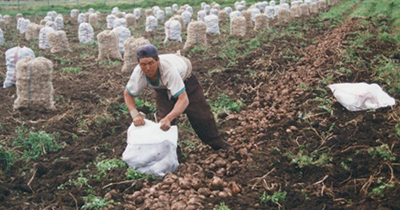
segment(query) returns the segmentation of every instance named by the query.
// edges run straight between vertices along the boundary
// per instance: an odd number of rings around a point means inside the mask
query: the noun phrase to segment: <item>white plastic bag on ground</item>
[[[374,84],[360,83],[340,83],[328,85],[337,100],[341,104],[350,111],[358,111],[371,109],[375,109],[389,106],[393,106],[395,103],[395,99],[391,97],[385,92],[382,89],[378,84],[372,83]]]
[[[160,124],[147,120],[145,120],[145,125],[136,127],[132,123],[127,132],[127,146],[122,155],[122,159],[129,165],[127,166],[134,168],[140,172],[159,176],[163,176],[167,173],[175,171],[179,164],[176,151],[178,138],[178,133],[177,126],[173,126],[167,131],[160,130]]]

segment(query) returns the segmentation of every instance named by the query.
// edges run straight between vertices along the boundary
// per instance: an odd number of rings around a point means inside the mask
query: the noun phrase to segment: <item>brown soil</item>
[[[233,99],[241,99],[246,105],[240,113],[219,113],[217,120],[227,139],[235,148],[235,152],[215,151],[200,142],[193,132],[182,126],[180,130],[180,139],[190,139],[195,146],[181,143],[185,157],[180,157],[180,167],[169,177],[175,177],[176,185],[163,188],[163,178],[151,178],[147,180],[127,181],[124,168],[111,169],[106,175],[98,180],[90,177],[99,173],[95,165],[96,160],[120,158],[126,146],[126,131],[131,122],[130,114],[122,113],[118,107],[124,103],[123,90],[129,78],[129,73],[121,73],[122,63],[110,64],[96,62],[98,52],[96,46],[80,44],[77,36],[78,22],[64,14],[65,27],[72,52],[53,54],[48,50],[39,50],[36,42],[28,42],[15,28],[15,24],[9,25],[4,31],[6,46],[1,46],[0,69],[4,79],[6,71],[4,51],[14,46],[28,46],[35,51],[37,57],[43,56],[53,61],[54,68],[53,83],[55,91],[56,111],[12,110],[16,92],[15,87],[0,90],[0,99],[2,103],[0,145],[10,145],[17,136],[17,128],[23,126],[29,130],[60,134],[59,142],[65,142],[65,146],[57,152],[48,152],[36,160],[16,162],[8,172],[0,173],[0,209],[80,209],[85,203],[84,198],[91,190],[94,195],[114,199],[114,205],[109,205],[107,209],[169,209],[171,204],[163,200],[160,195],[167,195],[198,209],[217,209],[222,202],[231,209],[400,209],[398,176],[400,165],[379,156],[373,157],[368,150],[385,144],[397,156],[399,138],[394,127],[398,121],[398,107],[384,108],[373,111],[349,112],[336,101],[321,80],[331,75],[333,82],[374,82],[372,67],[347,65],[343,56],[354,31],[373,30],[374,24],[367,19],[368,27],[358,25],[359,19],[352,19],[337,27],[330,28],[330,22],[316,19],[297,22],[306,36],[301,38],[285,34],[271,43],[267,32],[248,31],[246,37],[232,38],[224,29],[219,36],[208,35],[209,45],[206,52],[194,53],[189,48],[181,51],[192,60],[195,73],[202,82],[207,98],[213,99],[223,92]],[[262,45],[231,65],[222,55],[221,46],[233,39],[246,42],[256,38],[264,40]],[[132,33],[135,37],[143,36],[159,47],[160,53],[171,53],[183,48],[184,43],[162,43],[164,36],[162,31],[151,33],[144,32],[144,19],[137,25],[143,25]],[[365,44],[371,51],[359,50],[364,61],[371,61],[376,54],[391,57],[397,49],[390,44],[371,42]],[[212,190],[211,195],[203,195],[192,185],[187,188],[179,187],[179,181],[194,178],[201,179],[201,186]],[[303,165],[294,162],[289,154],[295,155],[299,153],[314,157],[313,164]],[[276,192],[287,192],[285,201],[263,202],[261,197]],[[225,188],[213,188],[210,184],[213,177],[220,177],[225,183],[226,198],[221,193]],[[332,114],[321,107],[315,97],[323,97],[332,101],[331,105]],[[78,186],[65,184],[80,177],[89,178],[88,185]],[[81,73],[64,73],[59,70],[66,67],[82,67]],[[96,34],[106,29],[105,13],[100,24],[95,27]],[[385,188],[377,195],[371,194],[372,190],[384,184],[395,184]],[[332,71],[341,67],[350,69],[354,74],[339,74]],[[147,89],[140,99],[152,102],[152,91]],[[287,48],[300,60],[284,57]],[[232,192],[232,183],[239,185],[240,192],[236,194]],[[148,118],[155,119],[147,108],[142,108]],[[275,25],[273,30],[283,30],[287,25]],[[139,192],[150,197],[134,197],[134,192]],[[323,162],[316,162],[324,155],[331,157]],[[41,17],[29,17],[32,22],[39,22]],[[178,120],[184,125],[187,119],[183,116]],[[215,162],[221,159],[227,163],[220,165]],[[216,69],[221,69],[219,73],[209,73]]]

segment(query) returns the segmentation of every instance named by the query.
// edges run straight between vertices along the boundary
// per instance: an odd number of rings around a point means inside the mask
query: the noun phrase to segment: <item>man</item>
[[[134,100],[147,85],[155,90],[155,99],[160,120],[160,128],[166,132],[170,127],[176,123],[176,119],[181,113],[186,113],[191,124],[196,133],[203,142],[209,145],[215,150],[223,149],[230,150],[234,148],[223,139],[221,132],[218,131],[215,120],[210,107],[204,96],[202,87],[197,79],[192,72],[192,67],[190,61],[186,58],[177,54],[166,54],[158,56],[157,50],[151,43],[137,48],[137,54],[138,64],[133,71],[124,93],[125,102],[129,110],[135,126],[140,126],[145,124],[144,117],[138,113]]]

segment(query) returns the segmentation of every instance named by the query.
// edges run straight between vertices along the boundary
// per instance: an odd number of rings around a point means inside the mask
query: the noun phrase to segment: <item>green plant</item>
[[[214,101],[209,101],[211,108],[212,111],[217,113],[218,112],[221,110],[229,112],[239,112],[244,105],[242,101],[238,100],[235,101],[227,96],[226,94],[222,93],[223,94],[219,94]]]
[[[98,161],[96,164],[96,166],[99,172],[99,175],[95,177],[98,179],[99,179],[102,177],[106,177],[108,171],[109,171],[114,168],[126,168],[127,166],[127,164],[123,161],[120,159],[104,159],[106,160]]]
[[[146,107],[149,108],[149,109],[151,113],[155,113],[156,109],[157,108],[155,104],[149,103],[151,102],[146,101],[136,98],[135,99],[135,103],[137,107],[138,108],[142,108]]]
[[[85,204],[80,208],[83,209],[100,209],[106,207],[107,207],[108,204],[114,204],[114,202],[113,200],[109,200],[106,198],[104,198],[90,194],[87,196],[82,198],[85,200]]]
[[[326,165],[331,162],[332,162],[333,158],[328,155],[328,154],[324,152],[320,152],[320,150],[315,150],[310,153],[308,152],[304,149],[300,148],[300,150],[296,153],[290,152],[283,154],[286,156],[291,159],[291,163],[293,164],[297,164],[299,168],[303,168],[304,166],[311,165],[322,166]]]
[[[213,208],[213,210],[230,210],[225,204],[224,202],[221,202],[219,208]]]
[[[72,60],[60,57],[56,57],[58,56],[54,57],[54,60],[59,61],[61,65],[72,64],[73,64],[73,61]]]
[[[377,195],[382,198],[385,196],[383,193],[384,190],[388,188],[392,188],[396,185],[393,183],[384,183],[382,180],[382,178],[379,178],[377,181],[377,183],[380,185],[376,187],[371,190],[370,195]]]
[[[18,159],[16,153],[10,149],[1,145],[0,146],[0,170],[6,172],[8,172],[13,164]]]
[[[49,151],[57,151],[63,146],[57,141],[59,138],[59,133],[52,134],[48,134],[43,131],[36,132],[30,131],[28,136],[26,138],[25,135],[26,129],[23,127],[18,127],[18,134],[17,138],[13,141],[13,146],[23,149],[23,159],[29,160],[30,159],[35,159],[42,155],[47,153]]]
[[[368,152],[374,159],[378,157],[379,156],[383,158],[384,160],[388,160],[392,161],[396,160],[396,157],[390,149],[388,145],[386,144],[382,144],[382,145],[375,147],[370,148],[367,150]]]
[[[61,69],[60,68],[60,72],[65,73],[79,73],[83,70],[82,69],[81,67],[65,67]]]
[[[280,192],[275,192],[271,195],[269,195],[264,191],[263,195],[260,198],[260,202],[261,204],[265,204],[269,202],[271,202],[279,206],[281,206],[282,205],[278,202],[284,202],[286,199],[287,192],[283,191],[285,192],[278,191]]]
[[[150,174],[148,174],[142,173],[133,168],[128,168],[126,174],[127,179],[130,180],[147,179],[151,178],[155,179],[154,175]]]

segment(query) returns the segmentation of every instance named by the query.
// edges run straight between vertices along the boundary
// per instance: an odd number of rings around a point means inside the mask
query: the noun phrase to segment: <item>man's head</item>
[[[158,52],[155,46],[151,44],[145,44],[147,45],[142,45],[137,48],[136,53],[138,61],[139,63],[141,58],[146,58],[151,57],[155,59],[156,60],[158,60]]]
[[[157,74],[159,66],[159,61],[157,49],[152,45],[151,44],[147,44],[138,47],[136,52],[140,68],[148,77],[153,79],[157,78]]]

